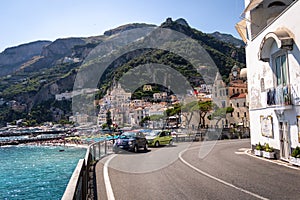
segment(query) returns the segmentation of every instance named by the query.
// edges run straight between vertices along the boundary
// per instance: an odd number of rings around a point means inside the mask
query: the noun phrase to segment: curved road
[[[299,188],[300,180],[300,171],[292,169],[247,155],[245,152],[250,146],[250,140],[235,140],[208,142],[178,143],[171,147],[153,148],[146,152],[141,152],[136,154],[128,153],[114,154],[100,161],[96,166],[96,178],[98,199],[188,199],[296,199],[300,199],[300,192]]]

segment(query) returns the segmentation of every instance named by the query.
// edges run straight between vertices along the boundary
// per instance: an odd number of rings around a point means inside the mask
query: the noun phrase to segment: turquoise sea
[[[8,147],[0,147],[0,199],[20,199],[24,200],[41,199],[61,199],[70,178],[78,162],[78,160],[84,158],[86,151],[87,150],[82,148],[68,147],[38,146],[12,146]],[[62,149],[65,151],[60,151]]]

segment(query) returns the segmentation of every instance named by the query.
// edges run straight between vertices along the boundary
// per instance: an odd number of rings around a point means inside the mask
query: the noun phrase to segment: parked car
[[[146,135],[146,138],[149,146],[153,146],[158,147],[161,145],[173,144],[172,135],[171,136],[171,131],[167,130],[154,130],[152,131]]]
[[[147,141],[144,134],[142,132],[138,131],[127,131],[123,133],[119,136],[119,137],[115,142],[113,146],[113,151],[117,153],[118,152],[121,150],[127,150],[131,151],[138,152],[140,148],[142,148],[146,151],[148,150],[148,146]]]

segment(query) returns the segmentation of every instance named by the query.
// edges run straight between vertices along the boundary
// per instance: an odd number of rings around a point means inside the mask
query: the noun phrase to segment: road
[[[98,162],[96,166],[96,178],[98,199],[181,199],[262,199],[300,199],[300,171],[269,162],[248,155],[244,152],[250,147],[250,140],[234,140],[209,142],[179,143],[171,147],[152,148],[145,152],[142,151],[136,154],[130,153],[113,154]]]

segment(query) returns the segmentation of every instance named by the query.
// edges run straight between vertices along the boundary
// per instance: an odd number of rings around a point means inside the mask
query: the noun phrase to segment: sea
[[[77,164],[80,159],[84,158],[86,152],[85,148],[54,146],[39,146],[31,145],[24,146],[19,145],[15,146],[4,146],[0,147],[0,199],[20,199],[24,200],[43,199],[61,199],[68,183]]]

